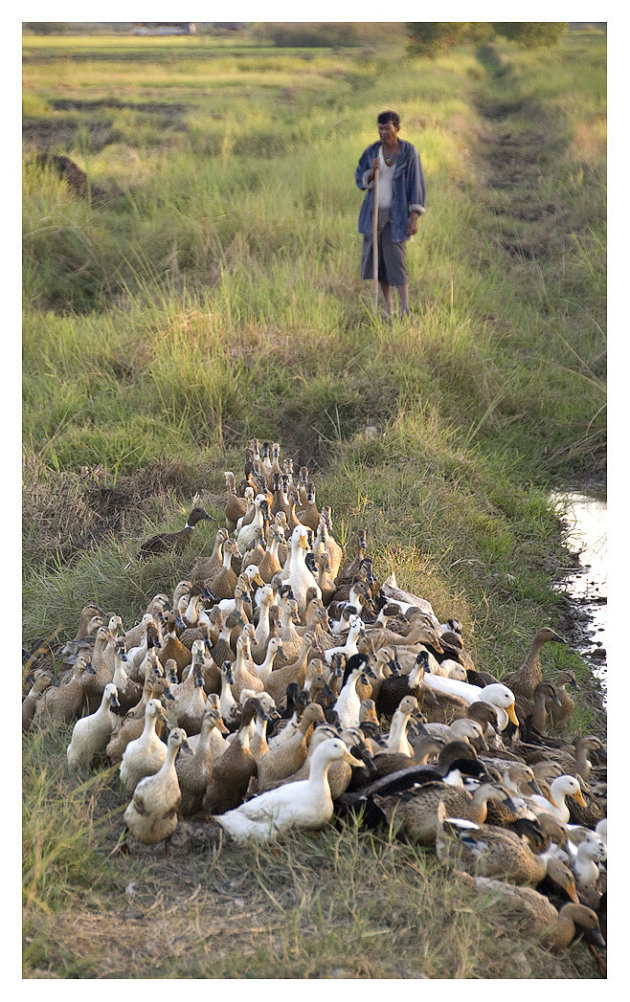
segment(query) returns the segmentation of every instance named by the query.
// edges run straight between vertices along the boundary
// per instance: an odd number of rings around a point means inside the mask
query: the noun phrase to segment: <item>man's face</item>
[[[393,122],[389,121],[385,123],[377,123],[378,130],[381,141],[384,145],[389,146],[395,144],[397,137],[397,130]]]

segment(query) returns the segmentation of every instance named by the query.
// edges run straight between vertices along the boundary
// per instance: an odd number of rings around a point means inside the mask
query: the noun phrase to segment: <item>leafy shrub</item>
[[[492,24],[496,34],[516,43],[524,48],[532,48],[556,46],[567,28],[567,22],[498,22]]]
[[[354,25],[350,23],[329,23],[319,22],[311,23],[270,23],[259,26],[259,33],[278,47],[302,47],[351,46],[360,44],[360,39]]]
[[[441,53],[447,52],[456,45],[466,40],[469,36],[469,31],[473,25],[466,22],[414,22],[407,25],[409,36],[409,51],[413,54],[427,56],[432,58]]]

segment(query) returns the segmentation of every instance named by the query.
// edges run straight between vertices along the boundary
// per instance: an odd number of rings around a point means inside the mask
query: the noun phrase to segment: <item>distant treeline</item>
[[[406,41],[412,53],[431,56],[448,50],[458,44],[472,43],[486,43],[498,36],[515,42],[525,48],[555,45],[566,30],[589,30],[606,31],[607,22],[416,22],[407,24],[398,22],[191,22],[195,29],[190,34],[220,36],[240,36],[255,42],[270,44],[280,47],[357,47],[385,42]],[[76,35],[137,34],[138,22],[58,22],[25,22],[22,29],[25,34],[44,35]],[[152,22],[145,22],[150,33]]]

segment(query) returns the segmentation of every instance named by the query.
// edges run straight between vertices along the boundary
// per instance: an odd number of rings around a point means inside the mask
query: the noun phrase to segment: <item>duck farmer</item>
[[[399,137],[400,117],[395,111],[387,110],[378,115],[377,122],[379,140],[369,145],[362,153],[355,172],[356,185],[366,193],[359,212],[358,228],[363,237],[361,265],[361,278],[377,280],[385,301],[385,315],[390,318],[393,308],[393,286],[397,289],[400,316],[410,316],[406,262],[406,242],[417,232],[419,219],[425,210],[425,182],[419,154],[411,143]],[[377,243],[377,261],[372,257],[375,238]],[[376,286],[375,300],[379,294]]]

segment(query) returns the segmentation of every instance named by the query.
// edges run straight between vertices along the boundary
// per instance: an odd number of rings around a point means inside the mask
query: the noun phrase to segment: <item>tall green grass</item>
[[[605,458],[604,42],[597,36],[576,36],[549,53],[524,53],[506,44],[482,56],[470,48],[430,62],[376,47],[369,53],[241,49],[207,40],[126,40],[120,44],[29,40],[25,47],[24,280],[23,284],[24,642],[72,634],[83,602],[92,598],[133,624],[156,591],[170,591],[214,541],[214,530],[204,524],[184,553],[137,564],[138,542],[157,529],[179,527],[196,495],[220,522],[224,470],[241,468],[243,444],[253,435],[282,443],[284,453],[311,467],[320,502],[332,504],[334,533],[352,554],[355,529],[365,527],[378,576],[395,569],[400,585],[427,596],[441,618],[458,617],[477,665],[499,675],[518,666],[537,626],[561,619],[561,603],[551,584],[569,564],[547,488],[567,476],[603,473]],[[275,900],[268,936],[282,960],[265,959],[252,931],[244,976],[316,976],[339,950],[339,928],[371,946],[372,958],[341,965],[339,977],[397,977],[379,928],[379,898],[411,873],[419,906],[440,915],[449,892],[428,863],[348,831],[298,840],[264,858],[264,887],[251,885],[255,860],[228,854],[204,859],[204,873],[247,883],[248,893]],[[116,878],[106,913],[126,905],[124,887],[137,880],[146,895],[173,875],[131,860],[114,870],[104,859],[118,834],[102,820],[119,799],[107,776],[70,793],[77,820],[60,849],[39,816],[67,794],[62,734],[44,733],[26,741],[28,967],[90,977],[102,967],[94,951],[72,944],[72,922],[58,950],[49,935],[60,902],[45,879],[46,859],[70,899],[85,892],[80,868],[96,867],[95,900],[101,901],[101,879]],[[371,310],[371,286],[358,278],[360,193],[352,180],[359,153],[375,137],[375,115],[386,106],[400,109],[404,135],[419,148],[428,182],[427,212],[408,251],[413,322],[385,324]],[[441,950],[418,924],[400,920],[391,892],[384,926],[411,938],[415,960],[403,976],[483,977],[492,939],[477,906],[450,901],[458,931]],[[32,164],[32,151],[41,140],[76,159],[110,199],[82,201],[60,180]],[[241,976],[224,956],[212,967],[203,934],[186,931],[197,976]],[[522,945],[535,976],[589,976],[553,962],[530,944]],[[570,665],[586,685],[588,670],[576,653],[545,651],[545,668]],[[157,969],[147,956],[131,967],[115,945],[116,976],[135,977]],[[349,858],[379,890],[358,903]],[[527,168],[517,180],[504,156],[511,140],[527,155]],[[511,977],[512,946],[484,975]],[[303,875],[322,868],[321,852],[331,870],[321,893]],[[363,433],[368,419],[378,419],[386,434],[374,440]],[[293,873],[295,901],[281,897],[285,872]],[[183,970],[169,951],[158,976]],[[109,498],[125,516],[111,528]],[[72,102],[60,125],[54,101]],[[314,925],[305,942],[297,933],[307,920]],[[92,114],[104,131],[88,131]],[[38,800],[38,781],[51,803]]]

